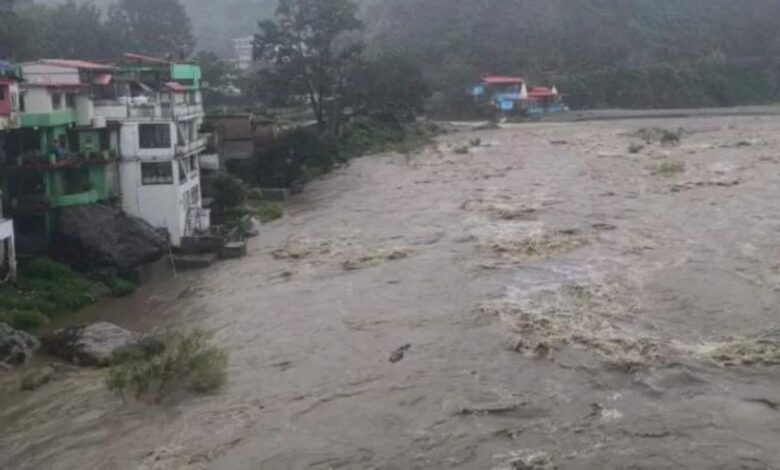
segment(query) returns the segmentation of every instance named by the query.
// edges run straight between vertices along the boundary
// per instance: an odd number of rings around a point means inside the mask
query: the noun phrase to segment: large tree
[[[255,37],[256,56],[265,66],[264,74],[268,79],[267,83],[277,85],[281,93],[292,95],[305,95],[321,130],[338,128],[343,107],[342,97],[347,79],[347,72],[362,52],[362,42],[353,35],[363,27],[358,17],[358,7],[350,0],[280,0],[274,19],[260,22],[260,31]]]
[[[118,37],[122,48],[159,56],[164,56],[177,59],[188,56],[194,48],[195,44],[190,20],[185,10],[178,0],[119,0],[117,4],[112,6],[108,11],[109,26]]]

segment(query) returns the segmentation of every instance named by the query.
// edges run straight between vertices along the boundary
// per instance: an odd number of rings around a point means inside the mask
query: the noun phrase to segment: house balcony
[[[0,114],[0,131],[10,130],[19,128],[21,124],[21,121],[18,114],[14,113],[4,115]]]
[[[100,199],[97,191],[93,189],[82,192],[55,196],[50,197],[52,207],[66,207],[79,205],[92,204],[98,203]]]
[[[188,120],[197,117],[205,116],[205,112],[203,108],[202,104],[173,103],[162,103],[160,109],[161,109],[162,117],[167,118],[181,120]]]
[[[94,103],[94,115],[104,118],[108,121],[120,121],[128,119],[136,119],[141,118],[148,119],[152,119],[165,117],[160,104],[155,101],[135,102],[129,99],[117,99],[115,100],[96,100]]]
[[[46,154],[39,152],[32,152],[24,154],[16,159],[16,167],[12,169],[25,170],[50,171],[65,168],[77,167],[87,165],[105,165],[117,160],[117,155],[115,151],[104,150],[102,151],[80,153],[68,153],[57,158],[54,154]]]
[[[13,199],[12,208],[13,213],[20,216],[45,213],[54,208],[68,207],[73,206],[98,203],[101,197],[96,189],[85,189],[84,191],[65,194],[52,195],[38,194],[29,194],[17,197]]]
[[[30,128],[53,127],[74,124],[76,121],[76,111],[72,109],[67,109],[69,110],[58,111],[50,113],[21,113],[21,126]]]
[[[176,146],[176,150],[177,156],[183,157],[203,152],[205,150],[207,143],[207,137],[202,137],[194,140],[186,144]]]

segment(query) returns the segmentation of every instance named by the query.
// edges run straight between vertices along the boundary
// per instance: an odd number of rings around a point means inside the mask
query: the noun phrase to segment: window
[[[190,165],[189,167],[191,172],[197,172],[197,157],[196,155],[192,155],[191,157],[190,155]]]
[[[74,94],[67,94],[66,97],[66,107],[71,108],[75,108],[76,106],[75,102],[76,100],[76,95]]]
[[[172,162],[145,162],[141,163],[142,181],[142,185],[168,185],[173,184],[173,179]]]
[[[62,94],[60,93],[53,93],[51,96],[52,102],[52,106],[54,110],[58,110],[62,108]]]
[[[0,86],[0,101],[4,101],[6,98],[6,87]]]
[[[149,149],[170,148],[171,146],[170,126],[167,124],[139,124],[139,145],[141,149]]]
[[[25,93],[21,93],[19,99],[19,111],[21,112],[25,112],[26,110],[26,104]]]

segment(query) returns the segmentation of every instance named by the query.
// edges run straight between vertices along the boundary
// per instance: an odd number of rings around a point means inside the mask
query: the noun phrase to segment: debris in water
[[[528,404],[524,402],[513,402],[511,403],[498,403],[486,405],[481,405],[467,406],[460,409],[456,414],[461,416],[480,415],[503,414],[512,412]]]
[[[696,355],[709,359],[722,367],[761,365],[780,365],[780,337],[775,332],[762,335],[756,338],[741,338],[723,342],[707,344],[699,347]]]
[[[492,468],[492,470],[557,470],[557,466],[551,457],[545,453],[541,452],[518,451],[512,453],[508,456],[498,456],[495,458],[504,460],[506,462]]]
[[[387,251],[382,250],[350,260],[344,261],[342,264],[343,269],[348,271],[361,269],[378,265],[385,261],[391,261],[403,259],[408,257],[410,250],[403,248],[397,248]]]
[[[506,260],[515,262],[546,258],[567,253],[587,245],[589,242],[585,237],[577,236],[575,232],[560,231],[555,233],[537,233],[518,239],[506,239],[493,242],[488,245],[489,249],[502,258]]]
[[[392,352],[389,358],[390,363],[395,363],[400,362],[404,358],[405,352],[411,348],[411,344],[407,344]]]
[[[662,346],[658,341],[630,331],[620,324],[632,321],[625,301],[617,287],[570,284],[554,289],[545,289],[529,292],[517,300],[503,300],[486,303],[478,308],[483,313],[498,316],[511,332],[516,334],[512,349],[530,357],[549,358],[554,352],[567,346],[577,347],[593,352],[607,362],[622,367],[628,367],[638,364],[662,362]]]

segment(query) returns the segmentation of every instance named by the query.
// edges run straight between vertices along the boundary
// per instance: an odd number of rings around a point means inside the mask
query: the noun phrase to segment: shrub
[[[246,193],[241,182],[237,179],[228,175],[220,175],[213,183],[213,187],[214,205],[221,210],[228,208],[238,207],[245,201]]]
[[[681,162],[664,162],[656,167],[655,173],[665,176],[671,176],[685,171],[685,164]]]
[[[48,318],[40,312],[35,310],[18,310],[7,313],[8,321],[7,321],[14,329],[30,332],[37,330],[43,326],[48,322]]]
[[[109,288],[110,294],[114,297],[122,297],[130,295],[134,293],[136,289],[136,285],[126,280],[116,276],[110,275],[112,276],[107,276],[103,279],[103,283]]]
[[[261,200],[252,203],[255,213],[262,223],[267,223],[282,218],[284,213],[283,206],[277,202],[265,200]]]
[[[628,152],[632,154],[636,154],[640,152],[645,148],[644,145],[633,143],[629,146]]]
[[[469,146],[465,145],[463,146],[455,147],[454,149],[454,153],[464,155],[469,153]]]
[[[128,390],[137,398],[154,391],[159,399],[176,388],[184,388],[199,392],[213,391],[223,385],[226,377],[227,352],[211,344],[211,335],[198,329],[187,332],[176,332],[165,334],[157,340],[147,340],[151,346],[156,342],[162,346],[154,347],[138,346],[134,349],[126,349],[114,355],[112,365],[107,374],[106,383],[109,390],[123,398]]]

